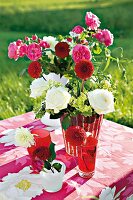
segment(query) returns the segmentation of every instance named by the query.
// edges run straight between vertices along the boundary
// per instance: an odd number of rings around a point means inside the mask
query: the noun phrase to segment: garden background
[[[22,77],[20,76],[21,70],[29,66],[28,65],[27,61],[23,59],[19,59],[16,63],[14,60],[10,60],[7,55],[7,51],[9,43],[15,40],[24,38],[24,36],[31,36],[36,33],[40,37],[47,35],[56,35],[60,34],[65,35],[76,25],[85,26],[84,19],[86,11],[91,11],[99,17],[102,22],[101,27],[109,29],[114,34],[115,38],[113,47],[124,47],[124,57],[128,57],[131,61],[133,58],[133,13],[133,0],[67,0],[40,0],[36,1],[30,0],[0,0],[0,120],[24,113],[32,110],[33,106],[32,100],[29,96],[29,85],[32,80],[26,75]],[[125,63],[126,75],[127,79],[124,79],[125,72],[120,72],[116,64],[114,62],[108,69],[108,73],[111,73],[116,81],[118,94],[117,100],[116,111],[113,113],[106,115],[106,118],[128,126],[133,127],[132,115],[133,111],[133,100],[132,96],[133,92],[133,63],[129,64]],[[119,58],[121,53],[119,48],[115,52]]]

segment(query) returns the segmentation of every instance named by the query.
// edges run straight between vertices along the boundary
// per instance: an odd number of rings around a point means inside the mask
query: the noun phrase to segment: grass
[[[42,0],[34,1],[29,0],[25,1],[11,0],[13,1],[0,1],[0,25],[2,32],[0,32],[0,75],[1,73],[0,82],[0,94],[1,98],[0,105],[0,120],[32,110],[33,105],[32,101],[29,97],[29,85],[32,80],[28,76],[20,77],[18,75],[23,68],[27,67],[28,63],[21,59],[15,62],[7,57],[7,48],[9,43],[19,38],[23,38],[26,35],[30,36],[36,32],[41,37],[46,34],[48,35],[67,34],[73,26],[79,24],[84,26],[84,20],[85,12],[91,9],[91,11],[98,15],[102,22],[102,28],[105,27],[111,30],[116,36],[114,47],[122,46],[124,49],[124,54],[126,57],[133,58],[132,51],[133,42],[132,38],[133,28],[131,25],[132,17],[133,2],[129,0],[124,0],[118,1],[114,0],[110,1],[98,0],[93,1],[69,0],[56,0],[46,1]],[[108,70],[117,82],[117,89],[119,93],[117,101],[116,112],[106,115],[107,118],[122,124],[132,127],[132,89],[133,85],[132,72],[132,64],[124,67],[127,69],[127,75],[128,83],[123,79],[122,75],[113,63]]]

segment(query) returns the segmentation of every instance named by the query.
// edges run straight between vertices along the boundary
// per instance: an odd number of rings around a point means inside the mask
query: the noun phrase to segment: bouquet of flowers
[[[38,117],[42,117],[46,112],[49,113],[51,118],[58,118],[66,112],[68,117],[80,114],[87,116],[91,116],[96,113],[99,114],[105,114],[114,111],[114,100],[112,82],[110,73],[108,76],[105,72],[111,60],[111,52],[108,47],[113,44],[113,35],[108,29],[101,30],[99,27],[101,22],[97,16],[90,12],[86,12],[85,21],[87,28],[82,27],[78,25],[73,28],[67,36],[63,36],[59,35],[59,37],[45,36],[41,40],[37,35],[33,35],[32,38],[27,37],[23,40],[18,39],[16,42],[10,43],[8,50],[8,57],[16,60],[21,57],[26,57],[31,61],[27,69],[30,76],[35,79],[32,82],[30,86],[31,92],[30,96],[35,99],[35,112]]]
[[[44,36],[42,39],[35,35],[30,38],[26,36],[24,40],[19,39],[8,46],[8,57],[16,60],[21,57],[25,57],[30,62],[27,70],[30,77],[34,78],[30,86],[31,93],[30,96],[35,100],[34,110],[38,119],[49,115],[49,120],[57,119],[61,119],[62,127],[64,131],[64,137],[68,142],[67,152],[68,152],[72,155],[77,155],[77,150],[73,147],[82,143],[85,139],[86,131],[91,133],[92,137],[97,138],[98,136],[103,115],[114,111],[114,99],[115,86],[113,83],[111,75],[106,73],[106,70],[110,64],[110,61],[116,61],[119,67],[120,60],[113,57],[109,48],[113,43],[113,34],[107,29],[99,29],[101,23],[98,17],[91,12],[87,12],[85,18],[86,28],[79,25],[75,26],[69,33],[69,35],[65,36],[59,35],[58,37]],[[71,151],[68,151],[70,147]]]

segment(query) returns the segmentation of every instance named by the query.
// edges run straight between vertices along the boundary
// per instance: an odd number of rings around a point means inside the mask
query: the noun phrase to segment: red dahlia
[[[92,137],[93,136],[89,136],[88,138],[87,136],[86,145],[89,146],[96,146],[98,142],[98,140],[97,139]]]
[[[46,147],[42,146],[37,148],[33,151],[32,158],[34,160],[35,160],[39,159],[44,161],[48,159],[51,155],[51,153],[48,147]]]
[[[85,80],[86,80],[91,77],[94,71],[94,67],[91,61],[87,60],[83,60],[79,61],[77,64],[76,62],[75,68],[76,69],[74,69],[76,74],[80,79]]]
[[[84,129],[82,127],[78,126],[70,126],[66,131],[65,136],[67,141],[71,143],[70,144],[74,146],[78,146],[81,145],[86,138],[86,133]]]
[[[60,42],[56,44],[55,48],[55,52],[56,56],[58,56],[60,58],[64,58],[69,56],[69,53],[70,51],[68,43],[64,42]]]
[[[28,71],[29,75],[33,78],[39,78],[42,71],[41,64],[39,62],[35,61],[34,61],[31,63],[30,64],[28,68]]]

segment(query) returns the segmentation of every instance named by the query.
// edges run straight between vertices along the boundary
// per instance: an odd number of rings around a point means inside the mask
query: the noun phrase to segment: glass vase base
[[[88,179],[92,177],[93,177],[94,173],[94,171],[90,172],[85,172],[79,171],[79,175],[83,178],[88,178]]]

